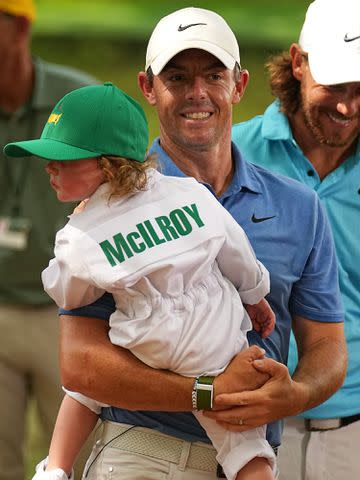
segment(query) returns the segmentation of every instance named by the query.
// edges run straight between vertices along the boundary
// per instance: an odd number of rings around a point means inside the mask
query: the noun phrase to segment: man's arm
[[[63,315],[60,318],[61,331],[60,342],[60,351],[62,382],[67,389],[79,392],[89,397],[110,405],[131,410],[192,411],[191,395],[195,378],[184,377],[168,371],[154,369],[144,364],[127,350],[111,344],[108,335],[108,323],[103,320],[94,318]],[[251,363],[257,358],[262,358],[264,352],[258,347],[254,346],[238,355],[231,363],[226,372],[216,378],[215,391],[219,393],[230,391],[240,391],[259,387],[268,379],[268,375],[256,371]]]
[[[293,328],[299,351],[299,362],[292,379],[286,367],[271,359],[257,360],[253,364],[259,371],[270,374],[270,380],[257,391],[220,395],[215,398],[218,406],[222,407],[238,405],[238,407],[217,412],[205,412],[206,415],[219,421],[227,430],[243,431],[289,416],[293,416],[318,405],[331,396],[342,384],[346,375],[347,355],[343,327],[343,323],[332,323],[316,322],[297,316],[293,320]],[[242,426],[236,425],[240,419],[244,422]]]
[[[94,318],[83,317],[61,316],[60,355],[62,379],[64,386],[70,390],[76,391],[107,404],[133,410],[161,410],[186,411],[192,409],[191,396],[194,380],[164,371],[152,369],[140,361],[127,350],[111,344],[108,335],[108,322]]]
[[[293,380],[305,387],[305,401],[301,411],[307,410],[316,406],[324,402],[341,387],[345,379],[347,366],[347,350],[343,323],[327,323],[312,321],[296,316],[293,320],[293,331],[297,343],[299,360],[298,365],[293,375]]]

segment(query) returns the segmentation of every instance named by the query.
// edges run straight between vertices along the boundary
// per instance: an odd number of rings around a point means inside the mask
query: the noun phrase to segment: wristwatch
[[[214,391],[213,383],[215,377],[211,376],[200,376],[195,379],[192,395],[192,405],[194,410],[208,410],[212,409],[213,405],[213,389]]]

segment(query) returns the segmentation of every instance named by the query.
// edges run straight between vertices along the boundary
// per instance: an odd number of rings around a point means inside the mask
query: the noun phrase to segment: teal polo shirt
[[[248,161],[297,180],[314,190],[318,195],[327,212],[332,228],[338,261],[340,287],[345,311],[345,333],[347,341],[349,360],[347,376],[343,387],[323,404],[302,414],[307,418],[331,418],[348,416],[360,413],[360,377],[359,373],[360,361],[360,249],[359,245],[360,231],[360,141],[358,142],[356,153],[348,158],[345,162],[321,181],[310,161],[306,158],[294,139],[287,117],[279,111],[279,102],[274,102],[267,109],[263,115],[234,126],[232,133],[233,141],[237,144]],[[297,352],[294,339],[292,337],[288,366],[293,371],[297,362]]]

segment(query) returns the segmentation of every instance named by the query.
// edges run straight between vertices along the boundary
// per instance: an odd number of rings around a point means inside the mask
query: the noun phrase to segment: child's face
[[[53,189],[56,191],[58,200],[62,202],[80,201],[89,197],[104,181],[104,174],[98,162],[98,158],[89,158],[85,159],[68,161],[50,161],[45,168],[50,177],[50,183]]]

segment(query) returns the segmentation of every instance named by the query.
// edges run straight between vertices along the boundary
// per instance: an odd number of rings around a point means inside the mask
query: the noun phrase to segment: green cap
[[[10,157],[19,157],[35,155],[51,160],[66,161],[108,155],[125,157],[140,162],[144,162],[149,138],[147,121],[143,109],[136,101],[110,82],[106,82],[102,85],[88,86],[75,90],[67,94],[57,103],[49,117],[41,135],[40,139],[16,142],[7,144],[4,148],[4,152]]]

